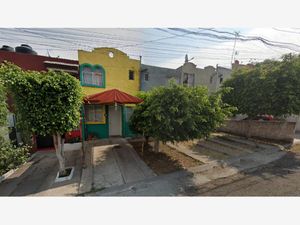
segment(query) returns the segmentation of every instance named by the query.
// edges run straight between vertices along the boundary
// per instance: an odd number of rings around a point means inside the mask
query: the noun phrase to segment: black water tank
[[[1,52],[2,51],[14,52],[15,51],[14,48],[7,45],[3,45],[1,49],[0,47]]]
[[[30,46],[26,44],[20,44],[22,45],[15,48],[16,52],[30,54],[37,55],[37,52],[34,51],[31,46]]]

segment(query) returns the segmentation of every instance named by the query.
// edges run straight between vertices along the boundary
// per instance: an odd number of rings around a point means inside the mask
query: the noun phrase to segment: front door
[[[121,107],[119,106],[117,106],[117,108],[114,106],[109,106],[109,136],[122,136],[122,122],[121,115],[122,115],[121,111]]]

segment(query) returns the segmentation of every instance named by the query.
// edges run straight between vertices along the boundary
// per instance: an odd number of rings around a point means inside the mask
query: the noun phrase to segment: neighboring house
[[[147,91],[151,89],[152,87],[165,86],[168,84],[171,79],[174,79],[178,84],[178,76],[175,69],[153,66],[142,64],[141,67],[140,77],[141,81],[140,89],[143,91]]]
[[[241,69],[239,68],[250,67],[248,68],[254,67],[254,64],[249,64],[251,63],[245,64],[240,64],[239,60],[235,60],[233,64],[232,62],[232,70]]]
[[[166,86],[168,84],[169,80],[174,79],[176,83],[191,87],[202,85],[207,87],[210,92],[214,92],[218,90],[223,82],[231,76],[231,69],[221,67],[217,65],[216,68],[212,66],[208,66],[204,68],[197,68],[197,65],[193,63],[188,61],[188,58],[186,54],[186,59],[184,64],[176,69],[165,68],[161,67],[147,65],[141,64],[141,91],[147,91],[154,87],[162,86]]]
[[[140,60],[131,59],[122,51],[112,48],[96,48],[90,52],[81,50],[78,51],[78,56],[80,67],[80,79],[86,98],[92,99],[91,94],[105,102],[106,102],[103,96],[109,98],[118,98],[118,96],[112,96],[124,91],[124,95],[129,95],[136,96],[140,89]],[[85,138],[106,138],[112,136],[116,136],[129,137],[133,135],[129,128],[128,124],[130,116],[133,110],[133,105],[124,105],[116,102],[112,103],[94,104],[84,104],[84,123],[83,130]],[[100,95],[100,93],[104,93],[105,91],[108,95]]]
[[[0,64],[6,61],[13,63],[18,66],[24,70],[38,71],[57,70],[61,70],[67,72],[73,76],[79,79],[78,66],[78,61],[74,60],[42,56],[36,54],[36,52],[32,50],[30,46],[24,45],[15,48],[4,46],[0,49]],[[53,147],[53,141],[52,136],[36,136],[35,143],[38,150],[40,149]],[[15,130],[15,121],[13,103],[11,96],[8,96],[8,105],[10,113],[9,117],[10,125]],[[17,139],[20,143],[20,137],[18,132],[11,133],[13,139]]]

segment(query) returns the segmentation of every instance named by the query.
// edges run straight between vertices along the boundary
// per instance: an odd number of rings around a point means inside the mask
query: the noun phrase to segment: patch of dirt
[[[144,152],[142,152],[142,141],[136,142],[138,141],[131,142],[129,141],[132,145],[138,154],[144,161],[156,174],[161,175],[159,174],[164,174],[196,166],[201,165],[202,163],[171,148],[166,145],[162,144],[160,144],[160,148],[161,152],[155,152],[151,151],[152,147],[153,146],[144,146]]]

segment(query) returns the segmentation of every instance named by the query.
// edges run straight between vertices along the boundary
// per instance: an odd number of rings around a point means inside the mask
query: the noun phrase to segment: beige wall
[[[197,86],[201,85],[206,86],[209,90],[211,92],[217,91],[220,87],[221,83],[220,82],[220,76],[221,74],[223,78],[223,82],[231,76],[231,70],[223,67],[218,67],[216,68],[212,66],[208,66],[202,69],[203,68],[198,68],[195,64],[190,62],[186,62],[180,67],[176,70],[177,73],[179,77],[179,81],[181,85],[183,82],[183,78],[185,73],[191,74],[195,74],[195,86]]]
[[[228,120],[222,128],[221,126],[218,130],[220,131],[234,134],[247,137],[254,137],[273,140],[278,141],[282,141],[292,143],[294,138],[296,122],[278,121],[266,121],[244,120],[238,121],[234,120]]]

